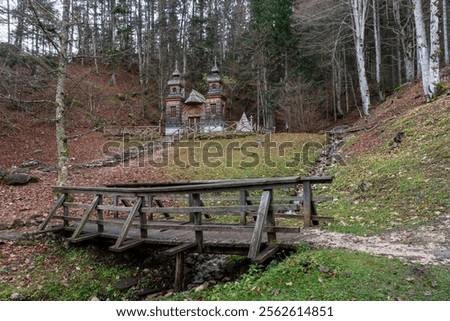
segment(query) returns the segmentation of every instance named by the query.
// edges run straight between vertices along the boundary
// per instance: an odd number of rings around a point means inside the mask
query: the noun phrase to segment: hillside
[[[100,146],[106,141],[103,135],[103,126],[129,126],[150,125],[151,121],[144,118],[139,84],[134,73],[125,69],[119,69],[116,76],[117,82],[116,86],[110,86],[110,72],[108,66],[101,66],[97,75],[93,66],[74,63],[70,65],[67,83],[66,103],[67,109],[65,122],[69,146],[69,154],[72,159],[71,163],[80,163],[103,157]],[[4,99],[0,100],[1,119],[0,123],[2,152],[0,156],[0,167],[18,166],[27,159],[38,159],[49,165],[56,165],[56,148],[54,122],[54,111],[53,107],[55,79],[50,79],[48,83],[38,90],[30,91],[26,98],[27,103],[13,107],[10,101]],[[158,120],[155,111],[158,107],[150,106],[153,124],[157,124]]]
[[[412,83],[401,87],[382,104],[372,109],[372,117],[368,120],[358,120],[347,132],[341,151],[342,160],[334,164],[325,172],[335,177],[332,187],[321,190],[327,195],[332,194],[335,198],[333,202],[320,204],[318,213],[330,214],[336,220],[327,226],[303,230],[298,236],[302,242],[297,253],[282,261],[275,260],[267,267],[254,266],[236,282],[225,283],[200,292],[191,291],[169,298],[179,300],[338,300],[449,301],[450,279],[448,265],[450,261],[450,188],[449,180],[450,136],[450,96],[447,92],[430,103],[425,103],[421,91],[421,83]],[[448,72],[443,81],[447,89],[450,84]]]
[[[276,262],[265,271],[253,266],[240,282],[229,283],[198,294],[188,293],[183,297],[171,298],[272,300],[277,295],[282,300],[316,299],[366,300],[397,299],[426,300],[450,300],[448,289],[450,282],[447,264],[450,256],[449,169],[450,96],[445,93],[432,102],[425,105],[420,83],[410,83],[400,88],[382,104],[373,108],[371,119],[359,120],[352,124],[342,147],[343,162],[327,168],[327,174],[334,175],[335,179],[330,189],[322,192],[335,196],[335,201],[321,204],[317,211],[334,217],[335,221],[329,225],[302,232],[305,244],[299,247],[299,253],[282,262]],[[32,230],[50,209],[54,200],[52,188],[56,180],[56,173],[44,171],[39,167],[29,171],[40,181],[21,187],[0,185],[0,194],[3,204],[0,214],[0,246],[2,262],[0,268],[0,282],[9,285],[0,296],[3,300],[15,292],[34,293],[33,299],[55,299],[59,296],[50,290],[44,294],[38,288],[56,278],[59,270],[71,270],[73,260],[88,265],[92,254],[101,266],[109,266],[103,283],[92,289],[79,289],[76,295],[66,294],[68,299],[88,299],[118,275],[134,275],[135,269],[100,252],[74,249],[66,253],[59,242],[50,239],[23,241],[13,241],[20,231]],[[138,99],[118,97],[137,90],[130,75],[123,75],[124,87],[110,88],[104,76],[91,80],[99,87],[97,103],[93,119],[85,103],[75,103],[84,95],[76,96],[68,114],[69,136],[79,136],[69,140],[71,163],[81,163],[103,158],[102,146],[107,140],[100,131],[94,131],[96,118],[108,124],[115,122],[126,125],[147,124],[141,115]],[[32,158],[42,160],[47,168],[55,163],[55,152],[52,123],[41,119],[51,117],[51,107],[30,115],[18,110],[9,111],[10,127],[3,125],[0,161],[1,167],[10,168]],[[200,171],[181,171],[179,176],[167,173],[164,168],[114,166],[99,168],[77,168],[70,172],[70,183],[74,185],[99,185],[111,183],[175,180],[187,173],[197,175]],[[64,289],[70,282],[83,283],[90,275],[81,275],[77,280],[64,271]],[[56,271],[35,280],[29,275],[50,266]],[[81,71],[70,78],[73,83],[84,83],[85,74]],[[367,284],[380,284],[380,289],[372,293],[356,290],[367,288]],[[268,281],[281,274],[289,275],[276,286]],[[391,245],[401,245],[396,252],[382,252]],[[374,256],[370,253],[386,256],[400,256],[403,261]],[[367,254],[345,250],[319,249],[323,247],[363,251]],[[448,72],[443,78],[445,87],[450,87]],[[320,141],[324,135],[311,135],[309,139]],[[323,286],[334,290],[320,295]],[[396,277],[388,276],[393,268],[397,271]],[[428,261],[420,259],[422,254],[430,256]],[[375,246],[357,247],[371,242]],[[366,270],[377,271],[367,276]],[[118,270],[110,268],[118,263]],[[299,142],[304,137],[299,133]],[[116,298],[127,296],[123,293]]]

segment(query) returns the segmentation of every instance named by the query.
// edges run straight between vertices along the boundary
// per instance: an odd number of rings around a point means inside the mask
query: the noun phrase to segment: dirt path
[[[450,264],[450,215],[446,215],[441,221],[430,226],[424,226],[414,229],[410,229],[399,231],[395,231],[366,237],[322,230],[317,228],[303,229],[296,238],[296,241],[303,241],[308,243],[315,247],[341,248],[344,249],[397,258],[410,262],[435,265]]]
[[[412,229],[399,230],[366,237],[323,230],[318,228],[304,229],[301,232],[296,238],[296,240],[306,242],[315,247],[339,248],[373,254],[399,258],[410,262],[438,265],[443,264],[450,264],[450,214],[446,213],[439,221],[427,226],[424,226]],[[348,129],[348,126],[340,126],[330,131],[327,144],[322,153],[317,164],[310,174],[320,176],[324,174],[329,166],[335,162],[340,152],[340,148],[345,140],[345,135],[341,135]]]

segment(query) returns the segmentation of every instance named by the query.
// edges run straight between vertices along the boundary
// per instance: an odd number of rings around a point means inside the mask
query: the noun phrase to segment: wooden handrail
[[[331,183],[334,177],[308,177],[292,176],[294,177],[272,178],[246,179],[217,181],[208,181],[204,183],[198,181],[193,184],[173,183],[175,184],[165,183],[160,185],[156,184],[151,187],[56,187],[53,191],[64,193],[93,193],[116,194],[136,194],[140,195],[147,194],[169,194],[173,193],[178,194],[183,192],[187,194],[198,193],[207,193],[240,190],[271,189],[296,186],[301,183],[308,182],[312,184],[319,183]]]
[[[165,254],[176,255],[175,289],[180,289],[182,284],[184,252],[215,253],[215,247],[220,246],[220,253],[229,253],[231,248],[239,249],[239,254],[244,254],[243,250],[247,251],[247,257],[256,262],[261,262],[274,255],[282,245],[277,240],[277,233],[299,233],[300,226],[277,226],[277,217],[303,219],[303,226],[306,227],[331,218],[317,215],[314,203],[328,198],[322,197],[313,198],[312,185],[322,183],[331,183],[334,177],[309,177],[294,176],[270,178],[218,180],[152,183],[119,184],[96,187],[56,187],[54,191],[61,194],[55,205],[39,228],[41,233],[55,231],[52,227],[46,228],[52,218],[63,220],[63,225],[57,229],[72,233],[70,242],[80,242],[99,237],[112,238],[116,240],[110,250],[120,252],[145,243],[172,247]],[[274,189],[297,188],[300,184],[303,188],[302,194],[295,196],[281,196],[274,193]],[[240,217],[227,223],[218,223],[208,218],[213,215],[223,215]],[[205,205],[205,201],[219,201],[211,206]],[[152,218],[157,213],[164,214],[164,218]],[[217,197],[219,192],[228,194]],[[247,225],[247,217],[253,218]],[[231,196],[228,192],[239,192]],[[252,190],[257,192],[250,196]],[[220,245],[215,243],[218,238]]]
[[[267,233],[267,246],[275,245],[277,238],[276,233],[288,233],[297,232],[299,228],[276,226],[276,217],[291,217],[302,218],[305,228],[321,220],[330,218],[316,215],[311,185],[319,183],[331,183],[334,177],[309,177],[293,176],[286,177],[218,180],[175,182],[128,184],[118,184],[99,187],[56,187],[55,191],[62,194],[40,229],[44,230],[51,218],[63,218],[66,228],[70,230],[69,221],[76,222],[70,241],[77,242],[104,235],[105,228],[113,224],[120,224],[121,228],[115,243],[110,249],[114,251],[121,251],[150,240],[152,236],[147,232],[156,229],[164,229],[176,231],[191,231],[195,233],[196,251],[202,253],[204,245],[204,231],[230,231],[239,232],[253,230],[248,256],[253,260],[264,258],[275,251],[275,246],[261,254],[263,235]],[[208,220],[201,220],[204,215],[207,219],[210,215],[222,215],[239,216],[239,223],[234,223],[227,226]],[[217,195],[204,196],[219,192],[240,192],[235,196],[225,198],[233,204],[219,203],[212,206],[205,206],[205,200],[213,200]],[[274,196],[274,189],[295,188],[299,185],[303,185],[303,192],[301,196]],[[84,209],[83,217],[69,216],[70,209],[74,207]],[[97,224],[97,231],[84,233],[86,223]],[[153,214],[163,213],[166,219],[171,218],[170,222],[153,219]],[[140,230],[140,237],[128,236],[131,227]],[[248,195],[251,190],[261,191],[260,196]],[[190,218],[186,223],[186,215],[173,219],[170,215],[185,214]],[[103,217],[106,211],[112,212],[114,218]],[[56,215],[57,210],[63,206],[64,211],[63,215]],[[163,203],[158,198],[166,198],[170,203]],[[251,223],[247,225],[247,217],[254,217]],[[87,203],[86,195],[93,198]],[[126,216],[119,217],[118,213],[122,213]],[[81,194],[81,199],[75,196]],[[94,212],[98,215],[92,218]],[[299,211],[303,208],[302,215]]]

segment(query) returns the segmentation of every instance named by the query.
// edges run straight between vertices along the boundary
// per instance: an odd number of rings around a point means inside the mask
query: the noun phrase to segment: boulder
[[[12,186],[19,185],[25,185],[31,183],[38,182],[38,178],[35,177],[27,174],[21,173],[16,173],[7,176],[3,178],[4,183],[8,185],[14,185]]]
[[[350,127],[351,126],[346,125],[342,125],[340,126],[335,127],[329,131],[331,132],[329,133],[334,134],[341,134],[346,132]]]
[[[30,171],[30,169],[26,167],[17,167],[16,169],[16,167],[12,169],[11,174],[28,174]]]
[[[4,181],[2,180],[9,175],[9,174],[8,170],[4,169],[0,169],[0,181]]]
[[[21,168],[25,168],[36,167],[40,165],[43,165],[43,162],[35,159],[30,159],[25,161],[20,165],[18,166]]]

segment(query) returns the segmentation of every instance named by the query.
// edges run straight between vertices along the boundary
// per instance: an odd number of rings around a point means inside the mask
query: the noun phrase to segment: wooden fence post
[[[304,227],[310,227],[311,225],[312,205],[311,207],[312,201],[312,196],[311,185],[309,180],[305,180],[303,183],[303,201],[304,221]]]

